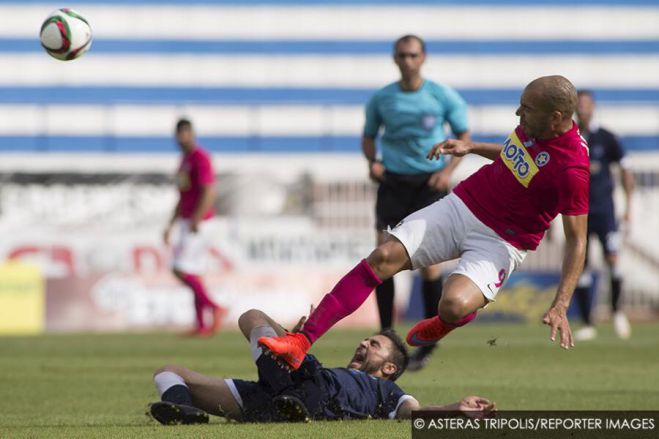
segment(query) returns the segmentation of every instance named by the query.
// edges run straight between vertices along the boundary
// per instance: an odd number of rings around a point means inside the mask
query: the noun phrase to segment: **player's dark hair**
[[[184,129],[192,129],[192,124],[190,120],[185,118],[182,118],[177,121],[176,126],[176,131],[177,133]]]
[[[393,347],[391,355],[388,361],[392,362],[398,370],[388,378],[392,381],[397,379],[403,374],[407,367],[409,362],[409,356],[405,344],[398,334],[392,329],[386,329],[378,333],[384,336],[391,340]]]
[[[419,42],[420,44],[422,53],[426,54],[426,46],[424,40],[420,37],[416,35],[412,34],[408,34],[401,37],[396,40],[393,47],[394,51],[394,55],[396,52],[399,44],[403,42],[407,42],[411,40],[415,40]]]

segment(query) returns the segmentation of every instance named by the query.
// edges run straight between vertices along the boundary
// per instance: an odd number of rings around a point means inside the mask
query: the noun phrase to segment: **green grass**
[[[165,364],[178,363],[201,372],[220,376],[252,379],[255,374],[246,343],[237,332],[224,332],[211,340],[187,340],[171,334],[57,335],[0,338],[0,437],[195,437],[338,437],[345,438],[386,437],[410,437],[409,422],[383,421],[315,422],[310,424],[242,425],[213,418],[211,425],[198,427],[161,427],[144,415],[147,403],[157,399],[151,379],[153,370]],[[659,324],[635,324],[632,338],[625,342],[615,338],[610,327],[601,326],[599,338],[566,352],[549,342],[547,328],[538,326],[474,324],[453,333],[444,342],[427,368],[416,374],[408,373],[399,380],[400,386],[418,398],[422,404],[451,402],[471,393],[493,398],[500,409],[620,409],[659,410]],[[346,363],[359,339],[370,331],[331,331],[312,350],[326,366],[341,366]],[[487,340],[497,337],[496,346],[489,346]]]

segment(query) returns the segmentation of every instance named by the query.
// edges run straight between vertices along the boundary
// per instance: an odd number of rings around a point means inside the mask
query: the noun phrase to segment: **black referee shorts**
[[[397,174],[386,170],[383,183],[382,181],[378,189],[376,205],[376,229],[380,231],[395,226],[406,217],[412,213],[434,203],[449,193],[444,191],[439,192],[427,185],[432,173],[409,175]]]

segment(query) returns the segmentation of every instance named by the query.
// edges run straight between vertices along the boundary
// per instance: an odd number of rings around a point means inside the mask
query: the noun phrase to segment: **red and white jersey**
[[[215,178],[210,156],[205,150],[198,146],[184,155],[180,165],[176,176],[180,199],[179,215],[183,218],[191,218],[198,204],[201,200],[201,191],[204,186],[208,186],[214,184]],[[214,214],[212,207],[201,218],[206,219],[211,218]]]
[[[587,143],[580,135],[575,123],[568,132],[554,138],[543,140],[527,138],[521,126],[517,127],[504,142],[500,156],[492,163],[484,166],[457,186],[454,191],[478,219],[493,230],[503,239],[519,249],[535,250],[552,221],[558,214],[571,215],[584,215],[588,213],[589,179],[589,160]]]

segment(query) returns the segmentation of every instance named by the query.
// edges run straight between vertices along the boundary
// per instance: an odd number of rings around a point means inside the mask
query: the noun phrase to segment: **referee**
[[[362,150],[368,162],[370,178],[379,184],[376,206],[376,225],[378,245],[384,242],[386,230],[395,226],[408,215],[433,203],[447,194],[451,175],[461,159],[456,157],[430,161],[426,157],[433,145],[447,139],[445,124],[449,125],[452,132],[459,140],[469,140],[466,103],[457,92],[448,86],[431,81],[421,76],[421,68],[426,58],[425,42],[417,35],[404,35],[394,43],[394,60],[400,71],[400,80],[383,87],[372,96],[366,107],[366,118],[362,140]],[[424,308],[426,318],[436,316],[442,289],[441,273],[437,265],[422,269]],[[382,329],[391,329],[393,321],[394,283],[392,278],[385,281],[375,289]],[[421,347],[411,355],[408,370],[418,370],[423,367],[436,346]],[[382,134],[377,145],[375,141],[382,128]]]

